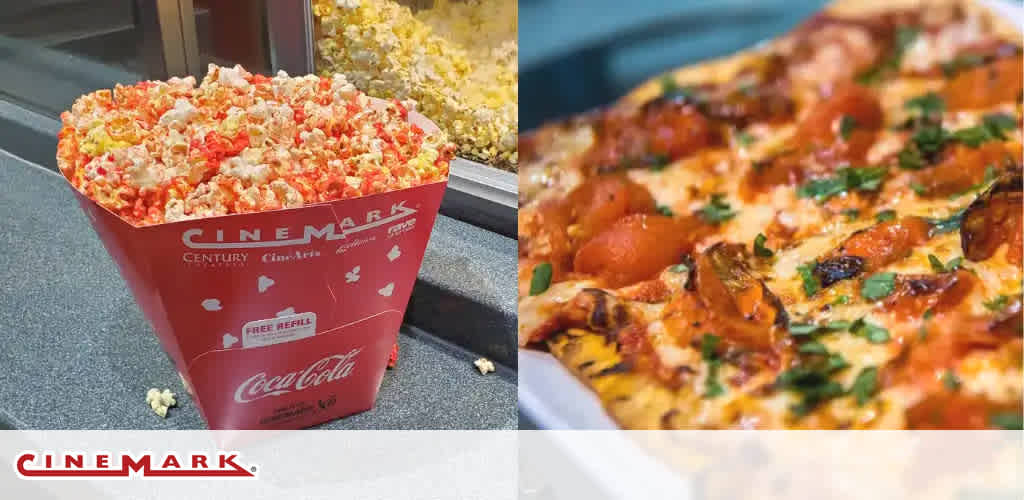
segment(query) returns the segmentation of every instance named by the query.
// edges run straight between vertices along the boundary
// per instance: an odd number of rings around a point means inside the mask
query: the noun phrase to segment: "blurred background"
[[[672,68],[735,52],[787,31],[828,2],[820,0],[519,0],[520,131],[530,130],[546,121],[606,104],[646,79]]]

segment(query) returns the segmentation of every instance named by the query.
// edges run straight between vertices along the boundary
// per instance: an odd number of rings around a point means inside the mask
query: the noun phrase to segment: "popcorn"
[[[408,121],[409,109],[396,99],[382,105],[374,104],[342,75],[289,77],[283,72],[272,78],[251,74],[238,65],[231,69],[212,65],[198,88],[194,78],[173,78],[167,82],[148,81],[84,95],[63,115],[57,155],[58,167],[76,189],[133,225],[142,226],[203,217],[280,209],[401,189],[446,179],[455,148],[444,133],[427,133]]]
[[[174,407],[177,403],[173,393],[169,389],[165,389],[162,391],[156,388],[150,388],[146,395],[146,401],[154,412],[162,418],[166,418],[167,412],[169,407]]]
[[[485,375],[488,373],[495,371],[495,367],[493,363],[486,358],[480,358],[473,362],[480,373]]]
[[[343,81],[377,97],[416,101],[421,112],[439,124],[458,146],[460,155],[514,171],[517,165],[518,91],[517,3],[500,0],[435,1],[433,8],[413,12],[391,0],[312,0],[314,14],[318,22],[317,43],[318,67],[322,75],[345,73]]]

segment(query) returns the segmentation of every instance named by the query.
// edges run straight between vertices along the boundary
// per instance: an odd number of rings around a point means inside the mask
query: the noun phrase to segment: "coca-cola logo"
[[[363,348],[356,348],[344,354],[337,354],[326,357],[312,364],[305,369],[271,377],[264,372],[259,373],[242,382],[235,391],[234,400],[239,403],[246,403],[268,397],[277,396],[298,391],[343,379],[350,375],[354,367],[356,357]]]

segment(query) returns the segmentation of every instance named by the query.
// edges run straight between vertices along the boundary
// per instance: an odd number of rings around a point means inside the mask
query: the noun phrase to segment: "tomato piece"
[[[652,102],[644,108],[643,124],[649,141],[648,152],[665,156],[673,160],[689,155],[711,144],[713,131],[709,121],[693,106],[669,100]]]
[[[572,235],[575,240],[583,242],[624,216],[633,213],[654,213],[656,209],[655,201],[646,188],[620,175],[603,175],[590,178],[568,195],[567,200],[570,206],[570,214],[578,226],[577,231]]]
[[[803,156],[794,152],[789,152],[769,159],[754,163],[744,176],[739,189],[741,198],[750,202],[757,194],[765,192],[777,186],[788,185],[795,185],[801,183],[807,176],[803,162]]]
[[[920,217],[904,217],[897,220],[883,222],[854,233],[837,249],[837,254],[855,256],[864,259],[863,272],[869,272],[909,256],[915,247],[927,241],[929,237],[930,226],[926,220]]]
[[[895,279],[894,290],[893,294],[887,297],[883,303],[883,308],[909,318],[919,318],[928,310],[938,313],[948,311],[959,305],[970,292],[976,280],[973,274],[963,270],[959,270],[954,273],[947,273],[935,275],[898,275]]]
[[[980,395],[973,395],[960,392],[939,391],[929,395],[906,411],[907,428],[914,429],[987,429],[992,428],[990,418],[995,414],[1005,412],[1021,412],[1021,404],[996,403]]]
[[[707,233],[706,227],[697,219],[692,217],[678,218],[656,215],[635,214],[625,216],[581,246],[575,255],[574,266],[575,271],[597,276],[609,287],[619,287],[651,278],[665,268],[679,261],[683,254],[693,249],[694,242]]]
[[[948,110],[957,110],[987,108],[1006,102],[1016,102],[1024,88],[1024,58],[1017,56],[997,60],[989,64],[960,73],[948,82],[942,93]]]
[[[739,244],[717,243],[703,252],[696,261],[696,286],[699,294],[708,307],[725,316],[739,317],[760,324],[768,325],[785,322],[786,314],[778,298],[754,275],[747,262],[748,257],[744,246]]]
[[[921,332],[904,338],[905,352],[887,370],[887,380],[891,382],[912,384],[927,390],[942,388],[942,376],[946,371],[954,368],[958,362],[973,351],[982,350],[997,350],[1020,338],[1017,334],[1009,335],[1001,329],[999,322],[987,317],[974,316],[962,311],[938,312],[924,324]]]
[[[841,138],[840,131],[840,121],[844,115],[853,119],[855,123],[853,131],[876,131],[883,125],[883,113],[878,100],[870,90],[862,86],[850,83],[838,87],[830,97],[818,103],[800,123],[797,132],[798,143],[817,148],[828,147]]]
[[[696,260],[696,289],[705,306],[714,313],[714,322],[722,336],[733,344],[746,348],[767,352],[771,351],[776,341],[773,325],[787,325],[787,315],[779,299],[752,272],[747,262],[745,246],[737,244],[718,243],[704,251]]]
[[[1024,196],[1021,185],[1022,177],[1018,175],[1012,175],[1000,181],[990,191],[973,202],[965,213],[960,228],[962,248],[967,259],[977,262],[991,258],[1002,244],[1008,244],[1007,261],[1019,266],[1022,262],[1024,223],[1022,212],[1024,205]]]
[[[986,142],[975,149],[963,144],[956,144],[950,147],[943,153],[943,157],[937,165],[915,172],[912,176],[912,181],[921,185],[928,196],[944,197],[963,192],[984,181],[987,166],[1000,166],[1015,163],[1020,154],[1019,147],[1016,155],[1005,142]]]

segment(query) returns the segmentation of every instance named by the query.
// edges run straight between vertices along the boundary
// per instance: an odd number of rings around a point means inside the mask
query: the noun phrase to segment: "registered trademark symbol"
[[[254,473],[255,473],[257,469],[255,466],[251,466],[253,467],[250,467],[250,471]]]

